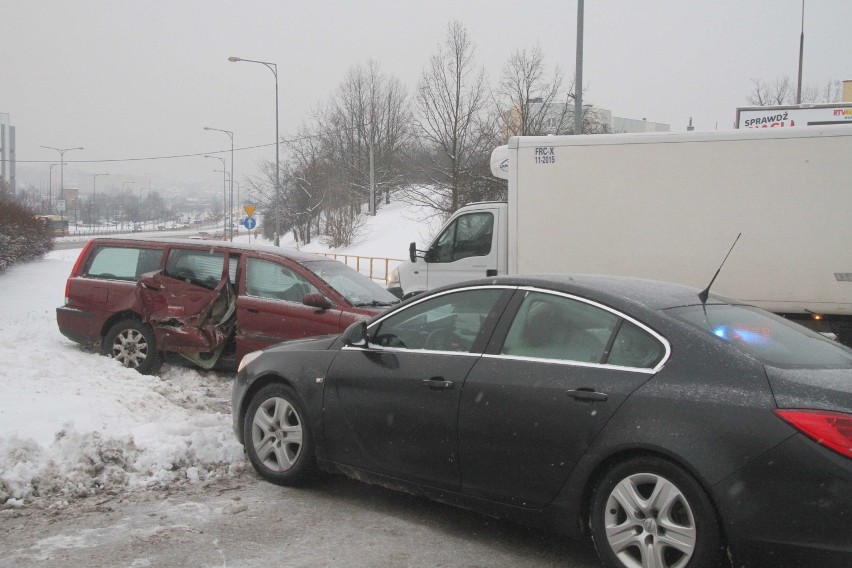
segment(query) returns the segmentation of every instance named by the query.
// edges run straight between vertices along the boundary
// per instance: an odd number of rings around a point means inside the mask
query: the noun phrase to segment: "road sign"
[[[256,209],[256,205],[246,205],[243,207],[248,217],[252,217],[253,214]]]
[[[248,217],[244,219],[242,224],[248,229],[250,230],[255,228],[257,223],[256,221],[257,220],[252,217]]]

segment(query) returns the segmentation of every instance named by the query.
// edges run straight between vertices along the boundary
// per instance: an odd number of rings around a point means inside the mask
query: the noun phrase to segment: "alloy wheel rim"
[[[143,334],[137,330],[131,329],[127,329],[118,334],[113,344],[112,351],[113,358],[119,361],[123,366],[131,368],[136,368],[144,362],[148,354],[148,344]]]
[[[261,463],[270,470],[279,473],[285,472],[294,466],[298,460],[301,453],[303,438],[303,430],[301,418],[292,405],[285,399],[278,397],[273,397],[264,401],[258,408],[252,421],[252,443],[256,454]]]
[[[692,557],[695,549],[697,534],[693,512],[682,492],[670,481],[659,475],[647,473],[637,473],[622,480],[613,488],[607,500],[604,521],[607,541],[611,549],[626,568],[683,568]]]

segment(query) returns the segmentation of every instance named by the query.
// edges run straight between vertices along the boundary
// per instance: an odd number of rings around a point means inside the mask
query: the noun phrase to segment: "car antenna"
[[[704,290],[699,293],[699,298],[702,304],[706,304],[709,294],[710,289],[715,281],[721,270],[724,264],[743,233],[740,232],[716,272],[708,285]]]

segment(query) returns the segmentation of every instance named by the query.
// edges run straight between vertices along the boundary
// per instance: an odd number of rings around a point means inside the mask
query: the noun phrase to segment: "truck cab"
[[[462,207],[452,215],[425,251],[418,250],[415,243],[411,243],[409,260],[400,265],[392,274],[387,289],[401,298],[407,298],[427,290],[464,280],[507,274],[506,236],[507,232],[507,204],[503,202],[481,202]]]

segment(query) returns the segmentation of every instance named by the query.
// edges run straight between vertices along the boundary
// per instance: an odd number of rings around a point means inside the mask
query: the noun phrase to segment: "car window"
[[[163,250],[131,247],[96,246],[89,259],[86,276],[96,278],[118,279],[136,281],[141,274],[158,270],[160,266],[163,254]]]
[[[372,333],[372,342],[382,346],[411,349],[464,352],[470,351],[485,322],[501,293],[502,289],[481,289],[479,290],[466,290],[437,296],[409,306],[381,321],[376,331]]]
[[[221,280],[224,263],[224,253],[205,250],[179,249],[172,249],[167,260],[165,271],[165,275],[213,290]]]
[[[709,304],[668,309],[669,314],[718,338],[770,365],[791,368],[852,368],[852,350],[805,328],[768,312],[747,306]]]
[[[433,262],[450,262],[473,256],[485,256],[490,254],[492,241],[494,216],[488,212],[481,212],[464,215],[456,219],[438,238],[435,243]]]
[[[269,299],[302,303],[305,295],[309,293],[318,293],[318,291],[308,280],[289,268],[280,264],[262,259],[254,258],[248,258],[246,264],[246,295]]]
[[[522,303],[509,330],[501,352],[507,355],[593,363],[602,363],[608,341],[620,319],[614,314],[598,307],[566,297],[536,292],[529,292]]]
[[[233,254],[229,254],[229,264],[228,268],[229,274],[229,280],[232,285],[236,286],[237,274],[239,263],[239,255]]]
[[[662,343],[646,331],[629,321],[624,320],[617,334],[606,360],[606,364],[638,368],[654,368],[665,355],[665,349]]]

